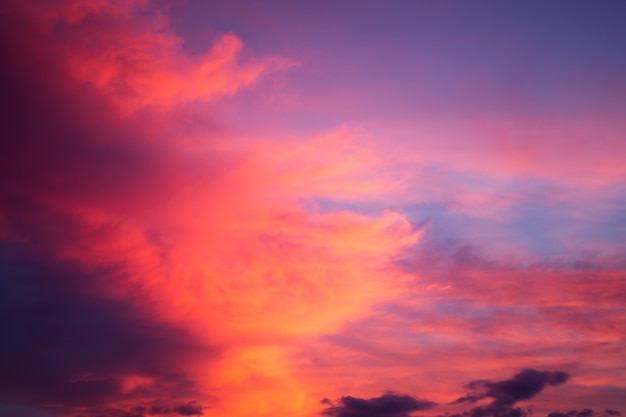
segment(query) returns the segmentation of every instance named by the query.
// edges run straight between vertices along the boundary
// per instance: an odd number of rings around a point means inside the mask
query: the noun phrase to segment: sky
[[[0,12],[0,417],[318,417],[620,417],[626,413],[626,7],[623,1],[398,0],[394,1],[4,0]]]

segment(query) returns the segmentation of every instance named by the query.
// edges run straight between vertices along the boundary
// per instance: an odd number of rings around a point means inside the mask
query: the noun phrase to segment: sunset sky
[[[264,1],[146,0],[2,0],[0,10],[0,417],[626,417],[626,2],[619,0],[377,0]]]

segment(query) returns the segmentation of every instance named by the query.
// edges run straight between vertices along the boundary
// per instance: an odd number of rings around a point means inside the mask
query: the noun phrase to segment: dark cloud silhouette
[[[553,412],[548,414],[547,417],[598,417],[617,416],[621,416],[621,414],[618,410],[608,409],[604,410],[604,413],[596,413],[594,410],[585,408],[585,409],[579,411],[575,410],[571,410],[566,412]]]
[[[408,395],[402,395],[390,392],[378,397],[367,399],[362,399],[349,396],[342,397],[339,401],[341,405],[334,406],[326,408],[321,414],[336,417],[406,417],[415,411],[431,409],[437,404],[427,400],[417,399]],[[322,403],[327,404],[332,403],[327,399],[323,399]]]
[[[570,380],[570,375],[561,371],[550,372],[531,369],[524,369],[510,379],[500,381],[478,380],[470,382],[466,387],[474,391],[450,403],[454,404],[473,403],[486,399],[492,399],[492,403],[475,407],[460,413],[453,414],[447,413],[442,417],[524,417],[529,416],[529,411],[515,405],[518,402],[532,398],[548,387],[560,385]],[[573,410],[565,412],[552,412],[546,417],[601,417],[591,409],[584,409],[579,411]],[[606,409],[602,417],[615,416],[621,416],[618,410]]]
[[[567,373],[559,371],[554,372],[540,371],[532,369],[524,369],[511,379],[495,382],[484,380],[478,380],[470,382],[466,387],[475,391],[454,401],[454,403],[473,403],[486,398],[491,398],[495,400],[494,402],[505,405],[507,404],[511,405],[521,400],[525,400],[534,396],[543,390],[546,386],[555,386],[566,382],[570,378]]]
[[[174,412],[184,416],[202,415],[204,407],[200,406],[196,401],[192,401],[188,403],[174,408]]]
[[[523,408],[513,406],[519,401],[530,399],[549,386],[555,386],[565,383],[570,377],[567,373],[560,371],[551,372],[532,369],[524,369],[510,379],[500,381],[478,380],[470,382],[466,387],[472,391],[465,396],[457,399],[451,404],[474,403],[488,398],[493,400],[490,404],[476,407],[458,414],[453,415],[453,417],[524,417],[528,414]]]
[[[193,416],[204,415],[203,410],[207,408],[201,405],[196,401],[192,401],[179,405],[152,405],[149,407],[141,406],[137,406],[130,409],[114,409],[100,410],[96,413],[89,415],[95,417],[145,417],[162,415],[170,417],[185,416]],[[82,415],[78,417],[84,417]]]
[[[171,414],[171,411],[169,407],[163,406],[151,405],[147,412],[147,413],[153,415],[158,415]]]
[[[523,417],[527,416],[527,412],[519,407],[508,406],[494,402],[488,405],[476,407],[472,409],[459,414],[452,415],[451,417]]]
[[[106,278],[110,271],[102,271],[100,275],[86,272],[77,265],[39,258],[20,245],[4,243],[0,247],[0,402],[37,405],[53,403],[64,404],[69,409],[75,406],[95,406],[106,403],[111,398],[141,398],[162,394],[170,396],[182,395],[193,385],[179,370],[181,360],[191,359],[198,355],[215,355],[215,350],[200,346],[184,331],[158,322],[139,311],[130,304],[120,301],[102,299],[91,294],[89,287]],[[122,387],[126,375],[144,375],[153,378],[154,382],[130,391]],[[194,403],[189,403],[174,410],[182,415],[193,415],[202,409]]]
[[[449,404],[454,405],[467,403],[471,404],[486,399],[492,399],[491,404],[481,405],[459,413],[446,413],[437,417],[528,417],[529,411],[515,405],[518,402],[532,398],[541,392],[547,387],[561,385],[569,380],[570,375],[561,371],[540,371],[533,369],[524,369],[511,378],[502,381],[476,380],[468,383],[466,387],[473,391]],[[334,417],[409,417],[414,412],[434,408],[437,404],[431,401],[417,399],[411,396],[390,392],[379,397],[368,399],[362,399],[349,396],[340,397],[338,404],[324,397],[319,403],[330,406],[321,411],[322,415]],[[546,417],[620,417],[621,412],[607,408],[602,416],[589,409],[584,409],[579,411],[573,410],[566,412],[552,412]]]
[[[547,417],[571,417],[576,416],[577,412],[574,410],[570,410],[572,411],[564,412],[555,412],[549,413]]]

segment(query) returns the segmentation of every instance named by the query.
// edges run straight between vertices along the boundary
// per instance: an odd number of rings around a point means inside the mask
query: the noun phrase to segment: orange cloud
[[[217,38],[207,52],[199,56],[192,56],[183,49],[183,39],[172,31],[167,17],[152,8],[147,1],[120,2],[112,0],[91,1],[28,2],[24,4],[15,3],[8,7],[9,13],[28,17],[47,40],[46,48],[48,53],[61,57],[64,62],[63,70],[69,73],[78,86],[89,85],[112,101],[118,110],[128,115],[148,106],[162,110],[188,101],[209,101],[223,95],[231,94],[257,81],[262,75],[293,66],[294,62],[284,58],[271,57],[241,61],[238,56],[243,47],[241,40],[230,33]]]
[[[318,137],[290,141],[270,140],[258,145],[244,139],[230,145],[215,139],[215,132],[206,133],[203,146],[192,147],[185,138],[185,128],[174,116],[184,106],[230,94],[257,81],[265,73],[286,68],[291,62],[283,58],[238,59],[243,43],[233,35],[224,35],[201,57],[189,56],[160,13],[134,13],[144,5],[109,2],[35,3],[14,9],[31,20],[32,30],[17,53],[50,70],[47,74],[34,73],[22,90],[42,110],[33,132],[18,124],[12,132],[17,144],[2,158],[14,181],[1,181],[1,193],[15,203],[2,211],[3,238],[32,243],[58,262],[76,265],[88,276],[98,276],[83,291],[91,297],[132,305],[154,321],[183,330],[195,344],[207,348],[206,358],[198,347],[171,350],[189,355],[165,362],[191,382],[187,394],[173,388],[170,400],[195,399],[210,405],[205,415],[274,415],[279,412],[301,414],[315,409],[310,387],[295,378],[291,356],[294,341],[338,328],[346,320],[367,311],[373,303],[399,293],[406,277],[390,265],[401,250],[417,242],[421,234],[399,212],[385,211],[367,215],[346,209],[320,210],[315,203],[318,198],[362,200],[386,195],[400,186],[380,171],[380,159],[360,145],[346,128]],[[139,401],[149,405],[167,392],[167,382],[143,369],[120,366],[114,374],[103,376],[87,372],[72,376],[68,383],[106,383],[116,387],[120,395],[106,394],[107,407],[129,409]],[[65,413],[89,412],[82,403]]]

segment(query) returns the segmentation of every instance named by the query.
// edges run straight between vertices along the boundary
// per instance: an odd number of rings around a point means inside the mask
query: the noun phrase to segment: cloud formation
[[[540,371],[533,369],[523,369],[511,379],[498,381],[478,380],[470,382],[467,386],[472,392],[455,400],[452,404],[474,403],[484,399],[493,399],[491,403],[483,406],[479,406],[452,416],[458,417],[523,417],[527,416],[527,411],[519,407],[514,407],[517,402],[532,398],[549,386],[556,386],[567,382],[570,377],[567,373],[560,371]]]
[[[325,409],[321,414],[333,417],[407,417],[416,411],[428,410],[436,406],[436,403],[427,400],[417,399],[411,396],[389,392],[379,397],[364,399],[348,396],[341,397],[339,400],[340,405],[332,406]]]
[[[529,400],[539,394],[547,388],[562,385],[570,379],[570,375],[562,371],[543,371],[527,368],[520,371],[510,379],[495,381],[481,379],[469,382],[467,386],[472,392],[448,404],[453,406],[476,403],[486,399],[492,400],[489,404],[477,406],[465,411],[453,413],[448,412],[438,417],[525,417],[530,414],[528,410],[516,406],[517,402]],[[334,402],[325,397],[320,403],[328,406],[319,414],[334,417],[408,417],[419,411],[431,410],[439,405],[435,402],[423,399],[418,399],[412,396],[389,392],[381,396],[368,399],[364,399],[351,396],[344,396]],[[556,412],[549,413],[546,417],[574,417],[617,416],[621,415],[619,411],[610,409],[605,410],[603,414],[599,414],[590,409],[584,409],[580,411]]]
[[[499,381],[481,380],[472,381],[466,385],[472,392],[448,404],[453,405],[471,404],[487,399],[492,399],[491,403],[475,407],[459,413],[447,413],[441,416],[456,417],[524,417],[528,415],[528,411],[515,406],[517,402],[528,400],[534,397],[550,386],[557,386],[565,383],[570,379],[570,375],[562,371],[540,371],[526,367],[511,378]],[[325,397],[320,403],[330,406],[323,410],[320,414],[337,417],[407,417],[418,411],[424,411],[432,409],[438,405],[433,401],[418,399],[411,396],[389,392],[379,397],[364,399],[348,396],[341,397],[336,404]],[[591,409],[585,409],[579,412],[572,411],[566,413],[552,412],[547,417],[588,417],[596,415]],[[604,415],[620,415],[616,410],[606,410]]]
[[[0,252],[0,284],[2,299],[0,334],[2,334],[0,368],[0,403],[54,404],[53,409],[62,415],[75,410],[103,410],[112,399],[125,398],[124,402],[139,404],[158,398],[186,398],[192,382],[184,371],[186,361],[191,359],[216,357],[218,350],[202,344],[186,331],[158,321],[127,302],[103,299],[94,294],[94,286],[111,277],[111,272],[105,271],[95,274],[85,271],[78,265],[51,260],[45,260],[22,245],[3,243]],[[193,402],[173,410],[182,413],[202,409]]]
[[[133,417],[148,415],[309,416],[317,410],[316,398],[348,392],[354,393],[326,406],[330,416],[438,414],[428,401],[396,393],[369,398],[389,388],[408,387],[464,417],[521,416],[529,412],[519,404],[533,399],[542,413],[554,410],[575,417],[618,415],[626,400],[623,378],[625,271],[624,219],[623,64],[612,51],[624,50],[623,18],[617,11],[578,4],[554,11],[536,3],[447,8],[428,2],[385,3],[365,0],[359,10],[336,2],[284,5],[280,2],[170,2],[143,0],[8,0],[0,6],[0,372],[0,414],[66,417]],[[526,369],[510,379],[477,380],[461,398],[449,388],[482,375],[508,375],[524,367],[564,369],[578,378],[548,396],[539,394],[568,380],[567,374]]]
[[[565,383],[570,377],[567,373],[560,371],[553,372],[545,371],[539,371],[532,369],[524,369],[510,379],[496,382],[485,380],[477,380],[471,382],[466,386],[474,392],[458,399],[452,403],[473,403],[486,398],[492,398],[497,403],[505,405],[507,404],[511,405],[519,401],[531,398],[539,393],[547,386],[555,386]]]
[[[372,301],[398,291],[389,261],[401,248],[414,244],[421,235],[401,214],[389,211],[368,215],[348,210],[323,211],[305,204],[316,197],[350,193],[360,199],[380,194],[385,184],[366,172],[376,160],[356,147],[345,128],[290,144],[278,139],[264,143],[231,140],[216,129],[204,105],[259,81],[265,73],[283,68],[286,61],[264,57],[239,59],[242,41],[230,33],[216,38],[205,55],[191,56],[154,3],[62,1],[9,2],[2,10],[7,22],[0,27],[0,83],[4,92],[0,100],[0,229],[3,294],[10,294],[2,310],[2,368],[0,401],[42,408],[59,416],[102,415],[110,410],[138,414],[152,411],[197,415],[210,407],[212,412],[239,415],[301,409],[304,389],[291,372],[285,346],[296,336],[326,329],[367,308]],[[274,404],[269,394],[282,390],[292,394],[283,404]]]

